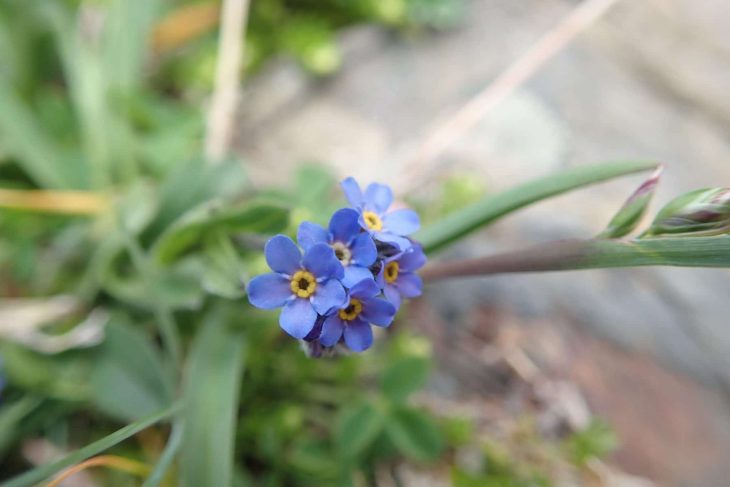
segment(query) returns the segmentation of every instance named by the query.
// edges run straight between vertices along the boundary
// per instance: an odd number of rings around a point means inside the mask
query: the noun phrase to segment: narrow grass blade
[[[142,487],[157,487],[162,482],[182,443],[184,428],[182,421],[177,420],[174,425],[166,446],[158,462],[153,471],[145,481]]]
[[[4,450],[14,442],[19,433],[17,426],[22,420],[41,405],[43,400],[39,397],[29,395],[24,397],[13,403],[4,404],[0,411],[0,459]]]
[[[3,484],[2,487],[30,487],[64,469],[94,456],[118,444],[139,432],[171,416],[180,408],[176,405],[128,425],[113,433],[99,440],[71,453],[52,463],[40,466]]]
[[[192,346],[187,373],[182,417],[185,423],[180,463],[180,485],[189,487],[210,486],[226,487],[232,485],[234,462],[234,442],[240,385],[243,367],[243,346],[241,334],[227,328],[221,314],[214,313],[209,320],[205,320]]]
[[[579,188],[625,175],[654,169],[658,164],[651,162],[617,162],[604,164],[574,168],[541,178],[496,195],[489,196],[469,206],[449,215],[442,220],[422,230],[414,237],[424,245],[425,252],[434,252],[478,229],[510,213],[536,202]]]

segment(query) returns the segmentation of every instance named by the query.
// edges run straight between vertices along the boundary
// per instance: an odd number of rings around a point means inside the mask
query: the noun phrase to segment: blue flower
[[[366,279],[353,286],[349,293],[349,300],[341,309],[324,320],[319,341],[324,347],[331,347],[338,343],[343,336],[346,346],[357,353],[368,349],[372,345],[373,339],[371,324],[383,327],[390,326],[397,309],[390,303],[384,299],[376,297],[380,293],[380,289],[373,279]]]
[[[351,176],[341,182],[342,188],[349,203],[360,213],[359,222],[361,227],[370,233],[377,240],[394,245],[401,250],[407,250],[411,244],[409,239],[403,237],[416,232],[420,226],[420,221],[416,212],[409,209],[401,209],[387,212],[393,201],[392,191],[388,186],[372,182],[363,193],[358,183]]]
[[[371,236],[362,230],[358,222],[359,216],[358,212],[348,207],[335,212],[329,223],[329,230],[317,224],[309,222],[301,223],[298,230],[297,239],[300,246],[306,251],[313,246],[319,243],[325,243],[330,245],[334,251],[335,255],[344,267],[344,276],[342,282],[346,288],[350,288],[362,280],[374,277],[369,267],[375,263],[377,256],[377,249]]]
[[[323,243],[311,245],[302,256],[300,250],[290,238],[283,235],[277,235],[268,241],[265,247],[265,255],[268,265],[275,272],[254,277],[249,284],[248,295],[250,303],[258,308],[269,309],[284,307],[278,320],[282,329],[297,339],[303,339],[312,331],[319,315],[325,315],[342,307],[347,301],[346,291],[338,279],[344,278],[344,269],[330,246]]]
[[[414,272],[426,263],[426,257],[420,245],[414,244],[410,249],[383,260],[382,265],[377,276],[377,282],[383,290],[385,298],[394,305],[396,309],[400,308],[402,297],[411,298],[421,296],[423,284],[421,278]]]

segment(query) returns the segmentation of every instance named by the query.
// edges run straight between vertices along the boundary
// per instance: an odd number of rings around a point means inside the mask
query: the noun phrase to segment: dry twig
[[[208,115],[205,145],[205,155],[210,163],[216,163],[227,155],[232,138],[234,125],[245,39],[245,34],[248,12],[249,0],[225,0],[221,12],[221,27],[219,39],[219,48],[217,61],[215,86]]]
[[[421,169],[422,163],[437,158],[453,143],[466,132],[473,128],[491,109],[513,92],[536,73],[550,60],[568,45],[575,37],[593,24],[619,0],[585,0],[568,14],[563,20],[545,34],[517,59],[490,84],[442,123],[435,126],[425,138],[424,142],[417,148],[414,155],[407,159],[403,167],[401,181],[408,181],[410,187],[417,187],[419,175],[426,176]]]

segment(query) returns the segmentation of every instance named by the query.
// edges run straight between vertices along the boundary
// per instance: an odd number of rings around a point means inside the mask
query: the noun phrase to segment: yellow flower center
[[[363,211],[363,218],[365,222],[369,229],[376,231],[380,231],[383,225],[382,221],[379,216],[375,213],[370,211]]]
[[[351,298],[349,304],[346,308],[339,310],[339,316],[342,320],[349,321],[353,320],[358,317],[362,310],[362,305],[361,301],[355,298]]]
[[[352,256],[350,249],[346,245],[341,242],[334,242],[331,246],[334,251],[336,258],[341,262],[343,266],[349,266]]]
[[[398,262],[394,261],[387,264],[384,270],[384,277],[386,282],[390,284],[394,282],[398,278],[399,272],[399,266]]]
[[[314,275],[307,271],[303,270],[298,270],[292,277],[290,287],[293,293],[300,298],[308,298],[315,292],[317,285]]]

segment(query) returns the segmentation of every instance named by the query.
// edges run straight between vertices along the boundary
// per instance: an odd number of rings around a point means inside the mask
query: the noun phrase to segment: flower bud
[[[635,229],[645,214],[659,181],[661,174],[663,170],[663,166],[659,165],[655,171],[631,196],[613,218],[606,229],[599,236],[599,238],[617,238],[625,236]]]
[[[693,191],[683,195],[671,201],[660,211],[645,236],[653,236],[667,234],[689,234],[716,235],[730,232],[730,188],[710,188]]]

